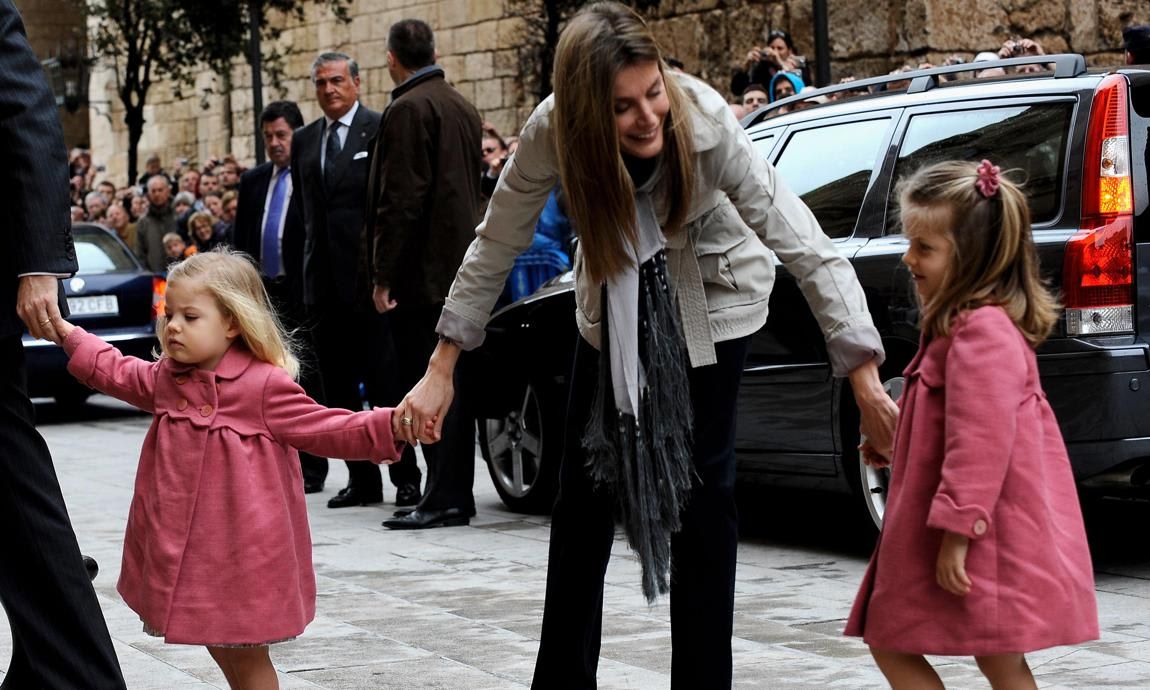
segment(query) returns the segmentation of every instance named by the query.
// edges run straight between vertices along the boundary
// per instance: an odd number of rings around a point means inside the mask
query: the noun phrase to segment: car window
[[[768,157],[773,147],[776,136],[774,133],[758,139],[754,140],[753,144],[755,149],[762,157]]]
[[[787,185],[800,196],[817,218],[825,233],[832,238],[848,237],[853,233],[864,198],[889,125],[889,117],[832,125],[797,131],[788,140],[775,167]]]
[[[947,160],[978,161],[986,157],[1011,175],[1012,179],[1021,182],[1029,200],[1033,222],[1040,223],[1052,220],[1057,216],[1061,205],[1062,174],[1073,106],[1069,103],[1048,103],[1031,105],[919,114],[910,119],[895,168],[895,180],[902,179],[923,166]],[[889,209],[897,207],[897,188],[892,186]],[[901,232],[901,228],[892,228],[892,232]]]
[[[109,234],[101,231],[75,233],[74,240],[77,260],[80,274],[90,274],[123,271],[132,271],[136,269],[136,264],[120,242]]]

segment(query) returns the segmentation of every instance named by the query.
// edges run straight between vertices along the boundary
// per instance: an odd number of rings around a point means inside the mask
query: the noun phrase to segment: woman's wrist
[[[450,375],[453,371],[462,350],[458,342],[448,336],[440,334],[438,343],[430,359],[428,369],[432,372]]]

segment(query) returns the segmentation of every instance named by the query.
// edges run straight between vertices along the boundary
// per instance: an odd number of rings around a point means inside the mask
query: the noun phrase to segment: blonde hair
[[[553,79],[555,104],[552,116],[562,185],[574,227],[578,232],[583,263],[591,280],[600,282],[624,269],[630,261],[630,248],[637,245],[635,188],[622,160],[612,96],[616,76],[625,67],[654,60],[662,76],[670,107],[664,122],[664,194],[667,231],[675,231],[684,225],[694,189],[695,176],[688,96],[669,77],[658,46],[643,19],[630,8],[614,2],[602,2],[588,6],[571,19],[561,35],[556,50]]]
[[[948,233],[954,248],[945,283],[922,311],[921,329],[928,338],[947,336],[961,312],[986,305],[1002,307],[1033,348],[1038,346],[1050,333],[1057,320],[1058,303],[1041,277],[1037,252],[1031,236],[1030,213],[1026,197],[1018,185],[1000,173],[1000,186],[994,195],[986,198],[976,186],[978,163],[951,161],[924,167],[899,183],[900,211],[904,218],[914,208],[946,212]]]
[[[299,364],[291,336],[287,333],[275,312],[257,269],[249,255],[222,246],[210,252],[198,253],[173,266],[168,275],[169,284],[185,281],[194,283],[212,294],[225,317],[232,318],[240,333],[239,338],[256,358],[283,368],[294,380],[299,374]],[[168,320],[162,314],[157,323],[157,333],[163,349],[165,341],[164,334]]]

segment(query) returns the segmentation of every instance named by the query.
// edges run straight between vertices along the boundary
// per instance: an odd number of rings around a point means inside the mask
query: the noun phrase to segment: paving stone
[[[306,497],[312,527],[318,590],[316,619],[299,639],[272,647],[282,688],[503,690],[528,687],[533,672],[542,618],[550,528],[547,516],[519,516],[502,507],[477,457],[476,492],[478,516],[466,527],[392,533],[379,525],[396,509],[392,503],[330,511],[325,503],[346,480],[344,463],[332,463],[326,491]],[[864,534],[854,541],[795,519],[795,510],[829,511],[831,523],[848,519],[837,512],[836,496],[795,501],[800,505],[746,509],[738,560],[733,649],[736,689],[875,688],[886,686],[863,641],[840,634],[872,548]],[[149,420],[99,396],[81,419],[50,418],[40,426],[50,444],[82,550],[98,559],[102,570],[94,585],[131,690],[225,689],[224,678],[203,648],[167,644],[144,633],[138,616],[124,605],[115,588],[138,451]],[[1150,545],[1106,548],[1095,557],[1102,638],[1082,646],[1037,651],[1029,656],[1041,689],[1150,687]],[[603,641],[598,676],[600,689],[663,689],[670,685],[670,603],[665,596],[650,606],[640,592],[640,565],[617,533],[604,587]],[[988,688],[972,659],[931,658],[949,688]],[[10,632],[0,625],[0,678],[11,650]],[[1150,515],[1149,509],[1126,516],[1140,524]]]

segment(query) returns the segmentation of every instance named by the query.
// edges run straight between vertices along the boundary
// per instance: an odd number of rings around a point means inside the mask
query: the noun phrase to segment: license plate
[[[116,295],[100,295],[98,296],[71,297],[67,299],[69,309],[72,315],[77,316],[102,315],[119,315],[118,299]]]

